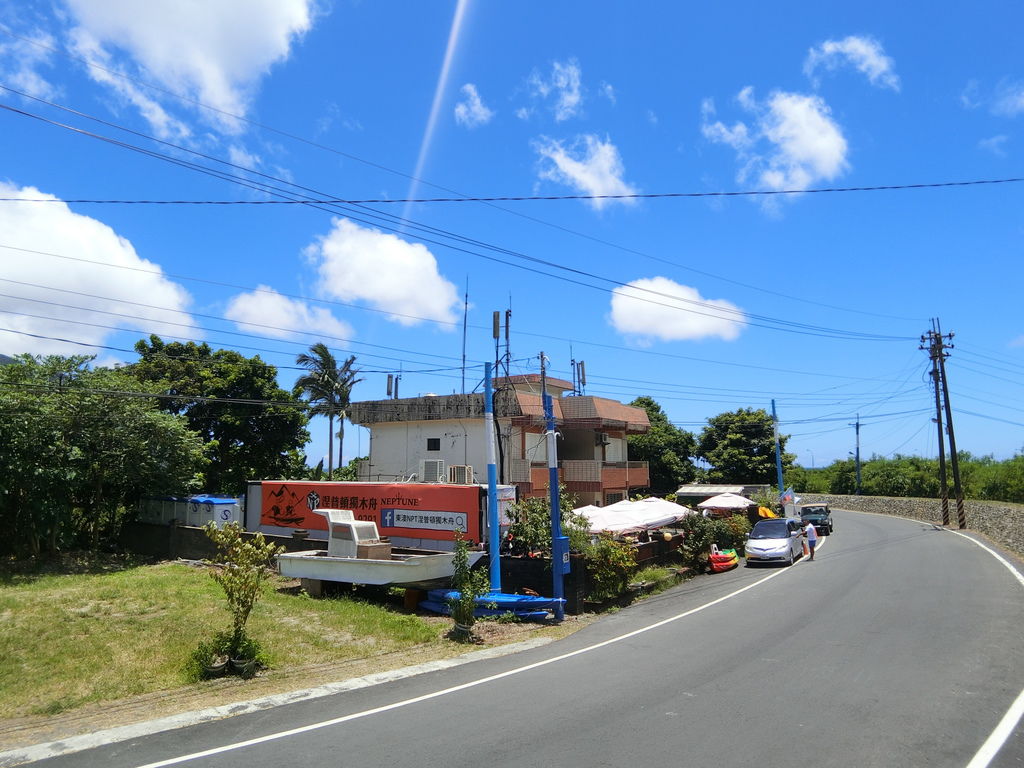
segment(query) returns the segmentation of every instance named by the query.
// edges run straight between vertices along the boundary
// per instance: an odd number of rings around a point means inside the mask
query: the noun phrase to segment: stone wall
[[[983,534],[995,542],[1020,556],[1024,556],[1024,505],[998,502],[966,500],[965,505],[967,529]],[[802,502],[826,502],[833,508],[902,516],[938,524],[942,522],[941,501],[937,499],[805,494],[800,498]],[[955,501],[950,499],[949,506],[951,528],[957,528],[957,513]]]

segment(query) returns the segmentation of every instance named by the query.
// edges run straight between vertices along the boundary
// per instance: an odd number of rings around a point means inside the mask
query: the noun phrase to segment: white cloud
[[[1024,83],[1015,82],[1002,84],[999,89],[993,107],[993,113],[1003,116],[1013,117],[1024,112]]]
[[[288,59],[293,42],[312,27],[313,0],[219,0],[215,2],[189,2],[186,6],[179,0],[103,0],[65,0],[73,19],[72,39],[77,52],[87,59],[205,103],[227,113],[245,116],[256,82],[271,70],[272,65]],[[156,128],[161,128],[160,117],[151,104],[157,96],[144,96],[136,86],[91,67],[88,74],[98,81],[113,86],[140,109]],[[235,133],[242,129],[237,120],[203,111],[204,118],[226,132]]]
[[[487,107],[482,101],[474,84],[465,83],[460,90],[463,95],[463,100],[457,103],[455,107],[455,119],[458,124],[468,128],[474,128],[488,123],[493,117],[495,112]]]
[[[36,30],[26,30],[20,34],[24,39],[11,38],[0,41],[0,75],[8,86],[38,98],[51,99],[58,94],[57,88],[42,75],[40,70],[50,65],[54,57],[53,49],[57,47],[57,43],[49,34]]]
[[[351,325],[334,317],[328,309],[310,305],[282,295],[268,286],[259,285],[256,290],[238,295],[231,299],[224,315],[235,322],[240,328],[270,337],[285,339],[296,339],[303,335],[311,334],[337,342],[353,338],[354,331]]]
[[[961,92],[960,99],[962,106],[967,109],[974,109],[982,105],[979,96],[979,82],[972,78],[967,84]]]
[[[617,104],[617,99],[614,87],[610,84],[606,82],[602,82],[600,86],[600,93],[613,105]]]
[[[735,340],[746,324],[745,316],[737,306],[725,300],[710,300],[702,298],[697,290],[664,277],[635,279],[625,287],[616,288],[611,299],[611,324],[620,333],[637,337],[641,341],[659,340],[664,341],[695,340],[712,337],[728,341]]]
[[[720,121],[708,122],[716,113],[712,99],[705,99],[702,105],[702,134],[709,140],[715,143],[724,143],[738,150],[746,149],[751,143],[748,127],[743,123],[738,121],[730,128]]]
[[[776,92],[771,94],[768,101],[769,111],[762,121],[763,135],[776,147],[760,177],[763,184],[773,189],[802,188],[819,179],[833,179],[846,168],[847,143],[837,125],[830,117],[830,110],[821,98],[792,93]]]
[[[623,180],[624,168],[617,148],[608,138],[603,142],[594,134],[580,135],[568,149],[562,142],[543,136],[533,142],[533,148],[545,162],[539,173],[540,178],[568,185],[584,195],[624,195],[635,194],[638,190]],[[621,200],[595,199],[586,202],[598,211],[611,202],[634,203],[634,199],[626,198]]]
[[[851,65],[866,76],[873,85],[899,91],[900,87],[900,79],[895,73],[893,60],[885,54],[881,44],[872,38],[865,36],[849,36],[841,40],[829,40],[810,50],[804,64],[804,73],[814,81],[817,68],[823,66],[829,70],[834,70],[845,64]]]
[[[5,248],[0,250],[0,285],[3,293],[17,298],[0,297],[0,326],[22,333],[0,332],[0,352],[42,354],[91,354],[103,351],[58,340],[74,340],[90,344],[103,344],[119,329],[171,336],[197,336],[193,321],[186,311],[191,300],[186,290],[163,275],[159,266],[139,257],[130,242],[99,220],[73,212],[64,202],[28,203],[5,203],[0,208],[0,232],[4,232],[4,245],[40,252],[76,257],[76,261]],[[0,182],[0,197],[58,200],[36,189]],[[103,311],[129,316],[119,318]]]
[[[424,318],[444,323],[456,323],[460,301],[455,286],[439,273],[436,258],[423,244],[407,242],[395,235],[360,226],[347,219],[335,218],[330,233],[320,237],[306,249],[306,255],[316,264],[320,279],[320,292],[324,297],[347,301],[365,301],[375,308],[391,313],[390,319],[404,326],[416,325]]]
[[[564,62],[553,62],[551,76],[547,78],[543,77],[535,70],[527,80],[533,96],[545,100],[552,96],[554,101],[552,108],[556,122],[560,122],[577,116],[582,108],[583,92],[581,81],[581,69],[575,58]]]
[[[702,108],[702,132],[710,141],[726,144],[736,150],[740,169],[736,179],[741,183],[748,183],[753,177],[761,187],[773,190],[804,189],[818,181],[833,179],[847,169],[848,145],[838,125],[832,120],[830,109],[820,97],[782,91],[774,91],[763,104],[756,101],[750,88],[744,88],[737,97],[743,108],[753,113],[753,122],[749,125],[740,121],[729,127],[720,122],[707,122],[714,114],[713,104],[706,100]]]
[[[532,109],[525,107],[521,107],[516,109],[514,114],[518,118],[523,121],[527,120],[531,117],[532,113]]]
[[[229,162],[237,166],[250,170],[256,170],[261,164],[261,158],[257,155],[251,153],[241,146],[236,144],[228,146]]]
[[[981,140],[978,144],[979,148],[989,151],[1000,157],[1005,157],[1007,154],[1004,147],[1008,139],[1008,135],[997,135]]]

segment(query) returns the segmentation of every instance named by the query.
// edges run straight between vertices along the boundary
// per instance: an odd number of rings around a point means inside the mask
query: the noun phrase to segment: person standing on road
[[[816,529],[812,522],[808,522],[802,534],[806,537],[810,555],[809,560],[814,561],[815,549],[818,537]]]

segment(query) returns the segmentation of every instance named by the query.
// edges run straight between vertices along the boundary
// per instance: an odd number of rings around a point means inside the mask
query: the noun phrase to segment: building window
[[[440,451],[441,447],[440,442],[440,438],[427,438],[427,451]]]
[[[605,506],[609,505],[614,504],[624,499],[624,493],[607,493],[605,496]]]

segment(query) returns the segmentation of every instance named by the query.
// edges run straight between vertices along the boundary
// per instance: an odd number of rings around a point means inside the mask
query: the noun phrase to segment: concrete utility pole
[[[959,459],[956,447],[948,385],[944,362],[947,355],[944,350],[947,346],[952,349],[953,345],[944,343],[938,318],[933,320],[933,335],[937,349],[937,358],[945,408],[947,433],[949,438],[950,456],[957,510],[958,524],[959,529],[967,529],[966,516],[959,466]],[[951,333],[946,337],[951,341],[953,334]]]
[[[568,537],[563,535],[561,525],[560,499],[556,439],[555,421],[553,413],[553,401],[546,389],[546,359],[542,351],[540,357],[542,393],[542,401],[546,423],[546,443],[549,474],[549,490],[552,544],[552,577],[553,597],[558,601],[554,610],[555,621],[561,622],[564,618],[564,574],[569,572],[570,566]]]
[[[855,427],[855,495],[861,495],[861,472],[860,449],[860,442],[859,437],[860,427],[859,414],[858,412],[856,422],[848,425]]]
[[[938,357],[940,353],[939,346],[940,340],[930,331],[927,335],[921,335],[922,350],[927,349],[932,363],[931,375],[933,382],[936,410],[936,416],[934,420],[937,425],[938,435],[939,470],[940,490],[943,526],[950,524],[947,476],[945,456],[945,444],[943,428],[941,396],[941,386],[938,363]]]
[[[776,412],[775,401],[773,398],[771,402],[775,450],[778,493],[780,498],[785,494],[779,432],[778,419]]]

